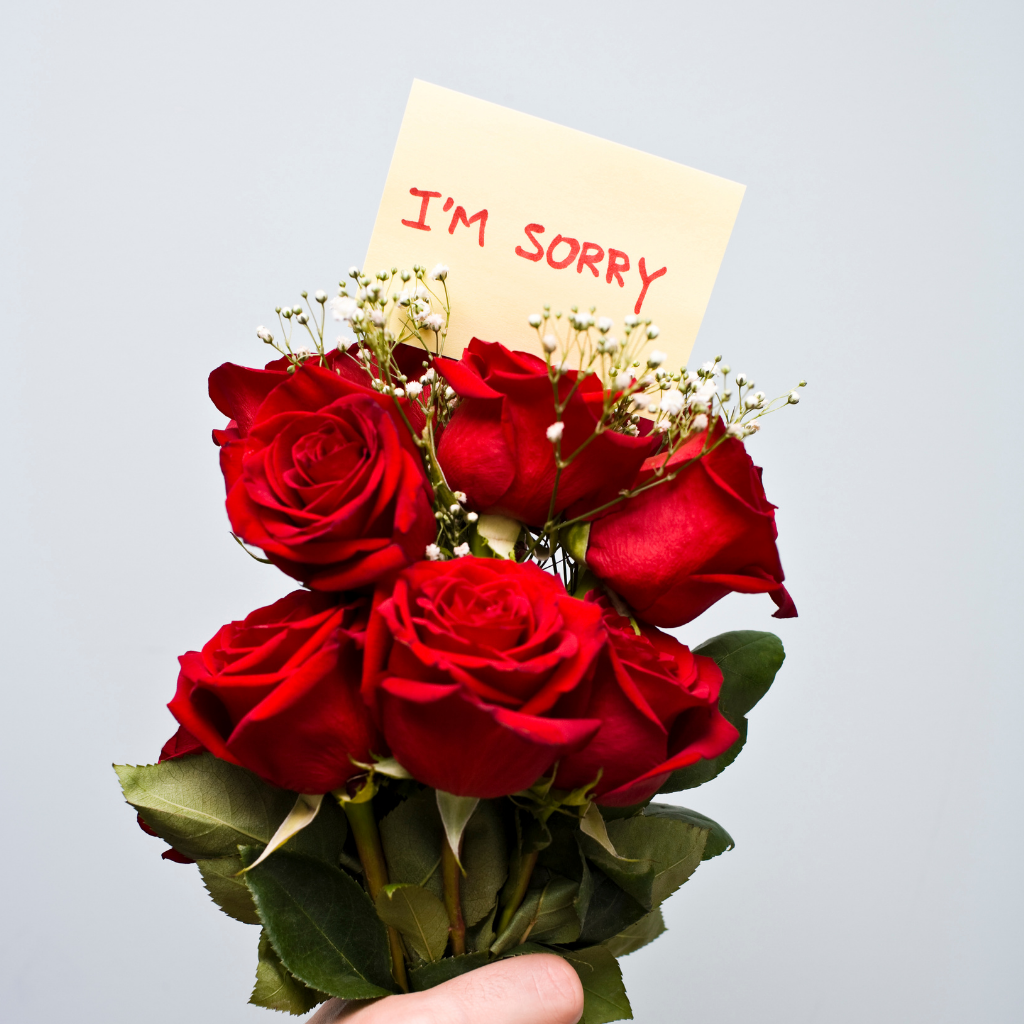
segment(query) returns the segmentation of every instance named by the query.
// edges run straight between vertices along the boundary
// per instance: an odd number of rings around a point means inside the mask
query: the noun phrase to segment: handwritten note
[[[661,330],[657,343],[677,368],[688,360],[745,190],[743,185],[562,126],[417,80],[411,91],[364,266],[366,272],[440,263],[449,265],[452,320],[444,354],[458,356],[473,336],[539,352],[538,340],[526,320],[548,302],[554,310],[597,307],[597,316],[611,316],[620,330],[623,317],[631,313],[653,320]]]

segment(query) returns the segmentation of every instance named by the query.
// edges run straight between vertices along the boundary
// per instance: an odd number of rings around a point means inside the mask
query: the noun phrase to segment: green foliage
[[[250,1004],[295,1015],[306,1014],[327,997],[318,993],[291,975],[281,962],[265,933],[260,934],[255,986],[249,1000]]]
[[[379,822],[379,831],[388,871],[388,877],[391,882],[417,885],[428,890],[440,899],[443,894],[440,866],[444,833],[433,790],[426,789],[403,802]]]
[[[584,992],[584,1010],[579,1024],[608,1024],[615,1021],[633,1019],[631,1007],[625,991],[620,968],[613,954],[603,946],[596,946],[578,951],[555,950],[571,964],[579,976]]]
[[[212,899],[229,916],[246,924],[261,924],[250,890],[244,879],[237,874],[243,869],[241,858],[237,855],[196,861],[204,884]]]
[[[708,860],[734,848],[735,843],[730,834],[717,822],[695,811],[673,805],[658,803],[650,803],[644,811],[645,817],[658,817],[681,821],[709,830],[701,860]]]
[[[578,839],[588,859],[601,868],[614,882],[647,910],[651,910],[686,881],[700,862],[709,832],[708,828],[667,817],[641,815],[608,823],[608,834],[618,854],[613,856],[592,838],[581,833]]]
[[[463,836],[462,862],[466,871],[460,885],[461,904],[465,925],[472,927],[484,919],[495,905],[498,895],[508,875],[508,858],[507,841],[501,816],[495,801],[481,800],[465,829]]]
[[[292,808],[296,795],[267,785],[251,772],[205,753],[199,755],[143,766],[115,766],[127,802],[137,809],[148,826],[183,854],[197,860],[234,855],[239,844],[266,844]]]
[[[435,790],[436,801],[449,846],[456,855],[456,861],[462,864],[459,855],[463,833],[479,802],[479,798],[458,796],[441,790]]]
[[[317,815],[312,822],[288,840],[284,848],[293,853],[301,853],[315,858],[333,866],[337,866],[344,849],[348,831],[347,819],[344,812],[332,797],[326,796]]]
[[[304,854],[281,850],[245,875],[271,943],[287,970],[310,987],[340,998],[361,999],[385,995],[395,991],[386,929],[361,886],[343,871]],[[242,847],[242,862],[248,865],[257,859],[259,848]]]
[[[448,942],[449,924],[446,909],[439,898],[427,890],[418,886],[398,883],[385,886],[378,892],[375,903],[377,914],[384,923],[398,930],[416,955],[422,960],[433,962],[443,957]]]
[[[644,906],[621,888],[601,870],[594,868],[588,871],[591,892],[585,911],[581,913],[582,927],[578,942],[584,945],[593,945],[604,942],[620,933],[644,917],[647,912]]]
[[[715,637],[694,648],[694,652],[714,658],[724,676],[719,702],[721,713],[740,731],[740,737],[730,748],[717,758],[699,761],[695,764],[674,772],[658,792],[667,793],[693,788],[713,779],[733,762],[746,742],[747,732],[746,716],[769,689],[786,656],[781,640],[772,633],[748,630],[725,633]]]
[[[602,943],[615,957],[620,957],[628,954],[646,945],[665,932],[666,928],[660,908],[655,909],[611,938]]]
[[[444,958],[433,963],[427,963],[413,969],[409,973],[410,988],[415,991],[423,991],[450,980],[489,962],[489,954],[484,951],[470,953],[460,956]]]
[[[577,883],[563,878],[554,878],[542,888],[528,892],[506,929],[497,938],[491,948],[492,953],[499,955],[529,940],[548,943],[573,943],[580,935],[580,923],[574,906],[579,887]]]

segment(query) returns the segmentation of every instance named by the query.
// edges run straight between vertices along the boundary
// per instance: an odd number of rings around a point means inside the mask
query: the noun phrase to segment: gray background
[[[801,618],[776,624],[768,598],[732,597],[680,632],[693,643],[727,628],[778,628],[790,652],[778,685],[753,715],[749,747],[733,769],[685,801],[726,824],[739,846],[703,868],[668,906],[669,935],[622,962],[639,1022],[1010,1022],[1022,1019],[1021,664],[1012,626],[1020,618],[1021,9],[1012,3],[484,4],[48,3],[6,4],[0,53],[3,365],[0,393],[3,533],[0,1017],[9,1021],[269,1022],[268,1012],[247,1006],[257,934],[211,907],[192,868],[166,863],[120,801],[110,761],[150,762],[174,726],[167,711],[179,653],[202,644],[220,625],[291,589],[283,576],[246,558],[228,536],[204,377],[221,360],[261,361],[253,329],[304,287],[329,289],[363,255],[413,75],[746,183],[749,189],[693,357],[722,354],[773,393],[806,376],[805,402],[773,419],[751,446],[779,512],[782,556]]]

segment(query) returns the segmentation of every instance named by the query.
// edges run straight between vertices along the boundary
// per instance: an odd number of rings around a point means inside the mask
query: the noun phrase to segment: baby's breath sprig
[[[655,324],[631,314],[624,319],[621,340],[612,335],[613,321],[606,317],[595,318],[596,306],[585,313],[573,306],[561,329],[562,314],[545,305],[543,313],[528,317],[544,351],[553,390],[556,420],[546,430],[554,449],[556,473],[547,521],[541,531],[533,531],[525,554],[562,573],[567,586],[575,585],[579,567],[564,548],[569,529],[653,487],[674,480],[682,470],[730,438],[743,439],[760,430],[760,418],[786,405],[796,405],[800,399],[796,388],[770,401],[741,373],[735,377],[736,394],[727,386],[730,369],[719,356],[692,372],[683,366],[678,372],[665,367],[668,356],[655,348],[644,357],[641,350],[661,333]],[[566,520],[554,516],[561,474],[596,437],[609,430],[637,437],[645,416],[658,439],[657,461],[650,479],[585,514]],[[595,374],[602,380],[603,402],[593,433],[569,453],[563,452],[564,424],[561,417],[582,381]],[[705,442],[693,457],[681,463],[671,461],[684,444],[703,433]],[[580,372],[567,390],[561,382],[573,362]],[[710,430],[719,419],[725,424],[725,431]]]

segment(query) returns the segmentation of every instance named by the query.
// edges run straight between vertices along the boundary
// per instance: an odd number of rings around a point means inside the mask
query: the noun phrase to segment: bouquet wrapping
[[[302,584],[287,596],[222,627],[200,650],[184,653],[170,710],[180,725],[154,765],[115,767],[142,829],[168,842],[165,859],[196,865],[210,896],[227,915],[260,928],[253,1004],[300,1015],[330,996],[359,1000],[432,986],[503,957],[546,951],[566,958],[584,983],[586,1024],[631,1017],[617,961],[665,931],[660,906],[700,865],[734,846],[725,828],[702,814],[653,798],[702,785],[729,766],[746,742],[748,713],[769,688],[785,656],[777,636],[756,630],[723,634],[690,649],[663,629],[684,625],[729,592],[770,595],[779,617],[795,615],[777,553],[774,511],[744,444],[767,412],[799,400],[795,390],[772,402],[717,358],[694,372],[665,366],[655,324],[629,316],[616,337],[612,321],[576,310],[530,317],[543,357],[474,339],[457,361],[442,355],[450,312],[447,267],[351,274],[352,285],[279,311],[280,340],[262,326],[256,334],[278,353],[263,369],[224,364],[210,375],[210,397],[229,422],[215,431],[233,536],[244,549]],[[353,331],[330,348],[323,339],[330,315]]]

